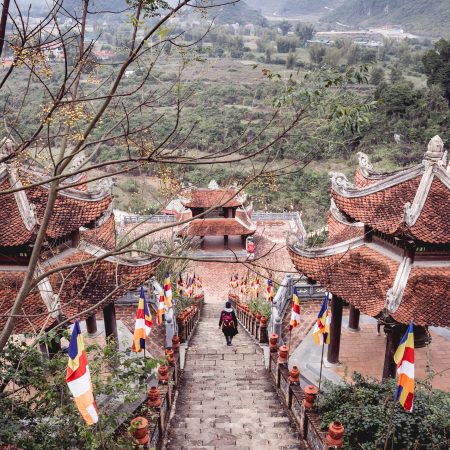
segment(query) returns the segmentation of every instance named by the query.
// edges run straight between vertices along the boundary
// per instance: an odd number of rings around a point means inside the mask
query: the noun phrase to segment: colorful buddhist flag
[[[268,302],[271,302],[273,299],[273,284],[271,279],[267,279],[267,285],[266,289],[267,293],[267,298]]]
[[[325,297],[314,328],[313,333],[313,338],[318,345],[324,344],[322,343],[329,344],[330,342],[330,317],[328,313],[328,302],[331,297],[330,293],[326,291]]]
[[[293,292],[292,307],[290,325],[290,329],[297,327],[300,325],[300,302],[297,290],[295,287]]]
[[[139,302],[136,317],[134,334],[132,346],[132,352],[140,352],[145,348],[145,344],[146,338],[150,333],[153,323],[151,314],[146,301],[144,289],[145,288],[141,287]]]
[[[72,333],[68,349],[69,360],[66,375],[66,381],[81,415],[88,425],[92,425],[98,422],[98,413],[93,394],[92,385],[84,343],[78,320],[76,320]]]
[[[157,323],[158,325],[162,324],[165,320],[165,299],[164,292],[161,292],[159,300],[158,308],[157,313]]]
[[[415,367],[414,360],[414,344],[413,321],[411,321],[409,326],[398,347],[394,355],[394,360],[397,365],[398,385],[395,397],[407,412],[412,412],[413,408]]]
[[[170,274],[168,272],[164,281],[164,297],[167,308],[171,308],[172,306],[172,300],[173,296],[172,291],[170,278]]]
[[[177,287],[176,292],[178,296],[182,294],[183,290],[183,284],[182,275],[180,271],[179,276],[179,277],[177,281]]]

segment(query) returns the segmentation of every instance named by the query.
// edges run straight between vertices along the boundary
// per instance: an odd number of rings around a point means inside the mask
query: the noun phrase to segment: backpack
[[[233,317],[231,312],[224,312],[222,316],[223,326],[225,328],[234,328],[234,324]]]

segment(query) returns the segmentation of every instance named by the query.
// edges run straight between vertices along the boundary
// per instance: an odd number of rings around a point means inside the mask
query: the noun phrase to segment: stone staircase
[[[241,449],[308,449],[307,445],[301,440],[295,427],[281,400],[277,396],[264,365],[263,354],[252,338],[240,326],[239,333],[234,339],[232,348],[226,346],[224,336],[217,326],[222,305],[205,303],[199,325],[187,351],[186,362],[174,414],[170,421],[169,432],[165,445],[165,449]]]

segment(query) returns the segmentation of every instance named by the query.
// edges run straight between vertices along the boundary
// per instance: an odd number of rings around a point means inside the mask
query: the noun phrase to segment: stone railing
[[[173,215],[166,215],[162,214],[158,215],[133,215],[123,215],[123,221],[124,225],[140,223],[144,222],[149,223],[172,223],[176,222],[176,217]]]
[[[258,343],[264,344],[268,344],[268,319],[260,314],[256,314],[251,313],[247,304],[240,302],[237,296],[230,294],[229,296],[229,300],[232,304],[234,309],[235,309],[237,318],[241,324],[247,331],[251,335],[256,339]]]
[[[195,304],[189,307],[177,316],[177,321],[178,335],[181,343],[187,342],[192,335],[199,321],[200,317],[200,312],[204,302],[204,294],[199,294],[194,297]]]
[[[127,433],[132,436],[136,446],[141,445],[145,448],[161,449],[167,429],[171,411],[174,404],[176,390],[178,389],[180,376],[180,362],[179,345],[173,349],[173,354],[168,355],[168,365],[159,367],[157,376],[152,377],[149,383],[148,393],[141,401],[140,407],[136,410],[134,418],[124,426],[118,430],[118,434],[123,434]]]
[[[294,288],[296,288],[298,295],[304,301],[323,298],[326,289],[319,284],[310,284],[304,277],[294,277],[291,275],[287,274],[283,280],[272,302],[272,314],[269,323],[269,331],[278,335],[280,345],[283,343],[282,338],[282,322],[287,308],[291,305]]]
[[[277,337],[269,340],[267,324],[255,315],[250,312],[247,304],[241,303],[236,295],[230,294],[229,299],[235,309],[238,320],[245,329],[251,335],[260,343],[265,344],[269,342],[269,350],[268,373],[273,384],[285,405],[292,415],[300,432],[301,438],[307,442],[311,450],[324,450],[342,448],[343,427],[338,421],[331,424],[327,433],[321,430],[321,417],[314,408],[314,404],[318,391],[315,386],[309,385],[303,390],[300,386],[300,375],[297,369],[296,375],[288,370],[287,357],[287,346],[280,347],[280,356],[277,352],[278,346]],[[283,361],[281,354],[283,347],[285,353]]]

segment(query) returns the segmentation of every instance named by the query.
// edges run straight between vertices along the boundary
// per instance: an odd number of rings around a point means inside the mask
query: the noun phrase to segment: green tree
[[[278,24],[278,28],[279,27],[281,31],[283,36],[286,36],[291,29],[292,28],[292,24],[286,20],[284,20]]]
[[[314,26],[310,24],[297,23],[296,27],[295,28],[295,34],[299,37],[302,42],[303,43],[309,40],[311,40],[315,32]]]
[[[296,58],[295,54],[291,51],[290,51],[287,57],[286,64],[286,68],[289,69],[293,69],[295,66],[296,62]]]
[[[423,57],[423,63],[427,79],[428,85],[436,84],[440,85],[450,106],[450,41],[442,39],[435,44],[435,48],[425,53]]]
[[[326,49],[325,47],[316,43],[314,43],[309,49],[309,54],[311,62],[315,63],[316,64],[321,64],[325,55]]]
[[[385,80],[385,73],[382,67],[378,66],[377,66],[372,69],[370,77],[370,84],[378,86],[379,84]]]

